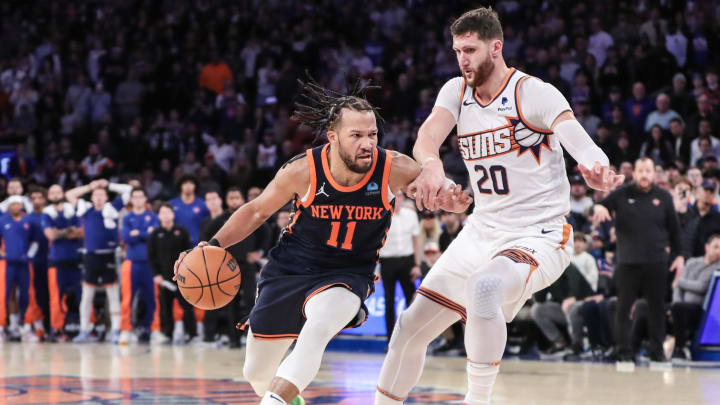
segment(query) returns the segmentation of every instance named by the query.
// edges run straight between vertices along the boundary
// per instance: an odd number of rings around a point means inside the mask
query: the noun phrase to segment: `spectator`
[[[443,225],[443,229],[439,239],[439,248],[441,252],[445,251],[452,242],[458,235],[463,228],[463,226],[460,214],[442,211],[440,214],[440,220]]]
[[[642,144],[639,155],[642,157],[650,158],[656,165],[664,166],[672,162],[674,159],[673,149],[671,144],[664,138],[662,128],[656,124],[650,130],[650,134],[649,139]]]
[[[697,213],[699,218],[696,230],[691,239],[692,257],[704,256],[704,246],[710,236],[720,232],[720,214],[718,210],[716,199],[717,183],[711,179],[705,179],[696,191],[696,201],[693,210]]]
[[[121,121],[126,123],[131,121],[140,115],[141,111],[141,105],[145,90],[145,86],[138,80],[136,72],[132,70],[127,74],[127,79],[119,84],[116,90],[114,99],[117,109]]]
[[[226,82],[233,79],[233,75],[229,67],[225,62],[221,61],[217,50],[213,50],[211,57],[210,62],[203,67],[200,75],[200,79],[199,83],[201,87],[211,90],[219,95],[224,93],[224,86]]]
[[[692,107],[693,108],[691,96],[687,89],[687,80],[684,74],[680,73],[677,73],[673,76],[672,87],[666,90],[670,97],[670,108],[675,111],[676,111],[683,117],[688,117]]]
[[[589,38],[588,52],[592,54],[595,58],[598,66],[602,66],[604,64],[608,48],[614,45],[612,37],[606,32],[603,29],[599,18],[591,18],[591,27],[590,27],[592,34]]]
[[[712,69],[708,69],[705,75],[705,78],[707,86],[705,94],[708,98],[709,105],[714,111],[718,112],[718,107],[720,107],[720,86],[717,71]]]
[[[686,165],[689,164],[690,160],[691,140],[686,131],[684,122],[679,118],[674,118],[670,120],[670,131],[672,138],[673,155],[676,157],[681,159]]]
[[[570,353],[568,349],[572,346],[572,352],[578,354],[582,351],[580,348],[582,344],[582,323],[582,319],[579,311],[582,305],[582,301],[588,296],[592,295],[592,290],[577,269],[572,262],[558,280],[550,286],[534,294],[534,302],[531,308],[531,316],[544,335],[553,344],[541,357],[550,358],[562,357]],[[579,333],[573,333],[569,343],[566,337],[569,327]],[[574,340],[579,336],[580,340]]]
[[[105,120],[107,116],[111,114],[111,108],[112,100],[111,96],[104,88],[102,82],[96,82],[94,91],[93,91],[89,98],[90,107],[90,119],[93,124],[99,123]]]
[[[80,162],[80,167],[86,177],[90,179],[96,179],[102,177],[108,177],[115,165],[113,161],[106,157],[101,155],[99,145],[95,143],[89,146],[88,155]]]
[[[598,278],[599,277],[597,265],[594,257],[587,252],[588,246],[588,241],[585,234],[581,232],[576,232],[574,235],[574,254],[571,261],[580,273],[583,276],[593,292],[597,290]]]
[[[641,82],[634,82],[632,89],[632,98],[628,99],[624,104],[624,115],[628,120],[634,131],[641,132],[644,127],[647,117],[652,108],[652,101],[646,98],[645,85]]]
[[[597,129],[601,122],[600,118],[591,113],[589,103],[586,99],[575,104],[573,109],[575,113],[577,119],[592,138],[595,139],[597,138]]]
[[[700,325],[703,311],[703,303],[713,274],[720,269],[720,235],[714,234],[706,242],[704,256],[689,259],[684,272],[673,282],[673,299],[671,310],[674,325],[675,343],[672,357],[690,361],[689,351],[686,345],[690,342],[689,338],[696,332]]]
[[[670,109],[670,97],[664,93],[660,93],[656,98],[656,110],[650,113],[646,119],[644,128],[646,132],[650,132],[653,126],[658,125],[664,130],[669,130],[670,126],[670,121],[673,119],[681,119],[680,115],[675,111]]]
[[[715,134],[720,134],[720,114],[712,111],[712,105],[707,94],[704,93],[696,98],[697,112],[694,114],[687,120],[688,124],[688,132],[693,139],[697,137],[701,134],[701,130],[700,126],[701,122],[706,120],[708,127],[704,132]]]

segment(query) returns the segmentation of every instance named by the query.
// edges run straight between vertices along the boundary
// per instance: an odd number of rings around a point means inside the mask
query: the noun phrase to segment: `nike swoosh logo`
[[[283,402],[283,400],[277,396],[271,393],[270,396],[270,398],[278,401]]]
[[[541,232],[543,234],[545,234],[553,232],[553,230],[548,230],[542,229]]]
[[[463,101],[463,105],[465,106],[469,106],[470,105],[475,104],[475,102],[470,102],[468,103],[467,101]]]

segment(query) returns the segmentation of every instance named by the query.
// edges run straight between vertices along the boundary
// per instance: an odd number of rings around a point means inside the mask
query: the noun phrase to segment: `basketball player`
[[[623,178],[609,170],[607,157],[593,142],[574,116],[566,100],[554,87],[506,65],[502,57],[503,33],[496,13],[488,7],[466,12],[452,24],[453,47],[463,76],[448,81],[440,91],[433,111],[421,127],[413,154],[422,167],[422,172],[409,188],[419,207],[437,209],[437,195],[443,184],[445,172],[437,151],[452,129],[457,126],[459,147],[472,181],[476,206],[465,226],[424,279],[416,298],[398,320],[380,376],[375,404],[401,404],[421,376],[427,344],[458,319],[466,322],[468,390],[464,404],[488,404],[506,342],[506,322],[510,322],[532,293],[553,283],[569,263],[572,252],[572,229],[563,219],[569,210],[569,188],[561,144],[578,163],[587,183],[594,189],[607,190],[622,183]]]
[[[319,369],[325,347],[342,329],[362,325],[368,314],[362,302],[372,293],[374,268],[392,217],[394,195],[405,189],[420,171],[419,165],[407,156],[377,147],[378,133],[375,108],[358,91],[349,97],[333,93],[313,83],[302,84],[303,94],[313,106],[299,105],[295,115],[299,121],[320,133],[326,130],[328,142],[292,159],[279,170],[274,179],[257,198],[238,209],[210,241],[210,245],[228,247],[245,238],[290,200],[294,201],[295,211],[292,222],[285,229],[278,244],[269,253],[269,262],[261,271],[258,300],[250,315],[244,375],[258,395],[262,396],[261,405],[304,404],[298,394],[307,387]],[[451,184],[441,197],[440,209],[463,212],[472,201],[467,192]],[[283,359],[294,339],[298,341],[288,358]]]
[[[159,310],[156,306],[156,287],[153,279],[154,275],[148,263],[147,246],[148,237],[160,224],[156,214],[147,208],[147,197],[143,188],[134,188],[130,194],[131,211],[122,218],[122,240],[127,245],[126,258],[122,265],[121,272],[121,333],[118,344],[126,344],[130,342],[133,329],[132,318],[133,299],[139,291],[146,306],[142,318],[138,319],[138,341],[145,344],[151,336],[154,343],[163,343],[168,339],[160,332],[159,317]],[[158,319],[158,323],[153,324],[154,317]],[[152,335],[149,334],[153,326]]]
[[[13,288],[17,286],[19,309],[18,320],[22,324],[21,337],[23,342],[38,342],[38,337],[32,333],[31,326],[36,319],[41,319],[40,310],[35,300],[32,260],[38,250],[38,241],[41,229],[34,224],[24,211],[24,199],[18,195],[12,195],[8,200],[7,213],[0,218],[0,273],[3,288],[0,291],[0,342],[4,341],[5,335],[4,330],[8,313],[8,306]]]
[[[82,290],[81,253],[83,234],[79,218],[75,214],[75,210],[71,203],[65,201],[64,191],[60,185],[54,184],[48,188],[48,200],[49,204],[43,211],[42,227],[45,235],[50,242],[48,277],[50,309],[51,333],[50,340],[64,341],[68,339],[64,332],[65,323],[68,313],[77,313]],[[68,299],[71,295],[74,299]]]
[[[97,288],[105,288],[111,322],[111,343],[118,343],[120,335],[120,295],[115,262],[115,250],[118,245],[119,234],[118,230],[119,212],[129,201],[132,187],[126,184],[109,183],[104,179],[94,181],[89,184],[72,189],[65,193],[67,201],[75,207],[75,213],[81,220],[84,233],[84,242],[85,254],[83,258],[84,267],[83,276],[82,294],[79,311],[80,315],[80,332],[72,341],[76,343],[83,343],[92,342],[96,339],[90,335],[91,326],[90,321],[94,295]],[[110,203],[108,196],[109,190],[117,193],[118,197]],[[79,198],[86,193],[91,193],[91,202]]]

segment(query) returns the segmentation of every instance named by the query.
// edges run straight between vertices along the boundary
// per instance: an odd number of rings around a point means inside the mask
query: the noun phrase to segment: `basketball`
[[[177,276],[177,283],[183,297],[195,307],[205,310],[217,309],[225,306],[236,296],[241,284],[241,276],[239,266],[231,254],[224,249],[213,246],[205,246],[201,248],[195,248],[185,256],[179,266]]]
[[[515,139],[518,144],[524,147],[531,147],[537,145],[542,139],[543,135],[532,130],[528,128],[522,123],[518,123],[515,127],[514,134]]]

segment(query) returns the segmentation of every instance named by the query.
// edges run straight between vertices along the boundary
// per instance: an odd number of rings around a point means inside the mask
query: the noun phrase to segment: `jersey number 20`
[[[492,194],[494,192],[499,195],[505,195],[509,193],[509,189],[506,170],[504,166],[496,165],[491,166],[487,169],[481,165],[476,165],[474,168],[477,173],[481,174],[481,178],[477,181],[478,191],[484,194]],[[492,185],[492,189],[483,187],[488,180],[491,180]]]
[[[356,221],[351,221],[346,224],[346,228],[345,237],[340,248],[346,250],[352,250],[352,242],[356,225]],[[331,233],[329,238],[326,244],[333,247],[338,247],[338,239],[341,223],[337,221],[333,221],[331,224]]]

